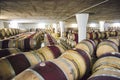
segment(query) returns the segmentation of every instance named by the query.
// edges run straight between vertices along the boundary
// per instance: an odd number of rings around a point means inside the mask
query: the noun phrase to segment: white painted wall
[[[37,24],[33,23],[20,23],[18,25],[20,30],[21,29],[28,29],[37,27]]]
[[[44,23],[18,23],[19,29],[28,29],[35,28],[33,29],[38,28],[45,28],[46,24]]]
[[[4,28],[4,24],[3,21],[0,21],[0,28]]]

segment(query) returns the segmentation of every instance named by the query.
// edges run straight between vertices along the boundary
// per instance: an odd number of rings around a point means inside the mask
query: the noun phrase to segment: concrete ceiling
[[[120,0],[110,0],[105,3],[99,5],[90,9],[86,10],[84,9],[86,9],[105,0],[0,0],[0,19],[3,20],[21,19],[25,19],[40,20],[58,21],[63,20],[70,22],[74,22],[75,21],[75,17],[74,14],[82,12],[85,13],[90,13],[90,19],[88,20],[120,20]],[[84,10],[86,11],[83,11]]]

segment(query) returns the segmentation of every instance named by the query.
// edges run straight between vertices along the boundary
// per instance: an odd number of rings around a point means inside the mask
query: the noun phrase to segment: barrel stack
[[[120,54],[118,50],[118,44],[115,43],[118,43],[116,39],[114,41],[113,37],[112,39],[106,40],[102,42],[98,45],[96,54],[98,58],[98,59],[95,63],[92,68],[92,75],[87,79],[90,80],[120,80],[119,73],[120,75],[120,66],[119,68],[120,62]]]
[[[20,73],[26,69],[30,67],[39,63],[39,62],[48,61],[46,60],[51,60],[58,57],[65,51],[62,47],[58,45],[53,45],[55,46],[48,46],[40,48],[40,49],[28,52],[18,52],[18,53],[7,56],[4,54],[4,57],[1,57],[0,60],[0,66],[1,64],[0,69],[0,80],[9,80],[15,76],[16,75]],[[11,50],[11,52],[16,52],[13,50]],[[1,51],[3,52],[3,50],[0,50]]]
[[[104,54],[95,62],[95,63],[92,69],[92,75],[87,79],[90,80],[119,80],[120,79],[119,75],[120,77],[119,73],[120,75],[120,66],[119,68],[120,62],[120,53],[116,52],[112,52]]]
[[[85,50],[83,50],[79,48],[80,49],[76,48],[74,49],[68,50],[63,53],[59,58],[43,62],[40,63],[32,67],[27,69],[18,75],[13,78],[13,80],[24,80],[22,79],[27,80],[32,79],[36,80],[40,79],[41,80],[55,80],[53,79],[58,80],[77,80],[83,78],[85,74],[89,74],[91,65],[91,57],[90,55],[91,53]]]

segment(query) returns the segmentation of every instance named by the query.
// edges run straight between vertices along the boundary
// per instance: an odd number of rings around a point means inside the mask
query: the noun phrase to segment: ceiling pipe
[[[62,20],[64,21],[74,16],[75,16],[75,14],[84,12],[85,11],[95,7],[105,3],[109,1],[110,0],[107,0],[103,1],[94,5],[91,6],[80,11]]]

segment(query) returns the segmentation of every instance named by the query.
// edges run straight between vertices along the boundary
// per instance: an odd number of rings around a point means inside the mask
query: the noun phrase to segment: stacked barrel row
[[[45,34],[45,39],[46,45],[53,45],[57,44],[57,41],[48,33]]]
[[[100,41],[104,39],[108,39],[109,37],[113,37],[120,36],[120,31],[110,31],[112,32],[108,31],[104,31],[106,32],[87,32],[86,38],[89,39],[97,40]],[[67,34],[66,32],[63,38],[61,38],[61,45],[62,43],[65,44],[65,42],[68,46],[69,48],[69,46],[73,48],[74,46],[75,48],[75,46],[78,42],[78,33],[74,32],[68,32]]]
[[[26,70],[15,77],[14,76],[13,80],[31,80],[29,79],[37,80],[80,80],[78,79],[84,80],[88,80],[86,79],[90,74],[91,60],[91,56],[92,56],[96,55],[99,59],[101,57],[106,56],[106,53],[111,53],[111,52],[113,53],[108,55],[114,55],[114,52],[118,52],[118,46],[114,41],[110,40],[104,40],[98,44],[92,40],[84,40],[82,41],[76,45],[74,49],[65,51],[59,58],[54,60],[50,60],[45,62],[40,63]],[[111,72],[115,75],[119,75],[118,72],[116,72],[114,73],[112,72],[116,70],[110,71],[107,69],[107,71],[104,69],[103,68],[109,67],[110,64],[110,69],[115,69],[112,67],[115,67],[117,70],[119,64],[114,66],[113,64],[115,62],[120,60],[118,59],[117,59],[111,64],[111,61],[105,60],[98,61],[101,63],[95,63],[95,70],[93,65],[93,72],[95,71],[95,73],[89,78],[87,79],[94,80],[110,80],[111,77],[114,78],[112,75],[108,78],[103,79],[102,76],[105,77],[103,76],[107,77],[103,74],[107,74]],[[114,80],[119,80],[119,78],[115,78],[116,79],[111,79]],[[107,62],[109,62],[110,63],[108,66]],[[115,58],[113,58],[108,59],[111,60]],[[98,72],[96,71],[100,69],[100,71]],[[98,66],[103,65],[100,67]],[[97,51],[94,50],[97,49]],[[117,54],[116,54],[117,56],[119,55]],[[103,72],[101,71],[103,70]]]
[[[87,32],[99,32],[99,27],[87,27]]]
[[[69,30],[69,31],[64,33],[62,38],[60,39],[60,43],[68,49],[74,48],[75,46],[78,42],[78,33],[71,30]]]
[[[41,42],[42,42],[44,38],[44,34],[40,32],[35,32],[37,33],[33,32],[28,32],[26,33],[21,33],[23,34],[16,36],[18,37],[7,39],[1,40],[0,43],[0,47],[1,49],[8,48],[18,48],[24,51],[27,51],[33,49],[37,49],[41,47]]]
[[[118,31],[109,31],[111,32],[107,31],[105,32],[93,32],[87,33],[87,39],[107,39],[109,37],[120,36],[120,32]]]
[[[60,38],[60,43],[64,48],[68,49],[72,49],[72,48],[69,44],[68,46],[67,39],[66,37],[62,37],[64,38]]]
[[[115,39],[111,38],[107,39],[109,40],[105,40],[100,43],[97,47],[96,56],[98,57],[104,54],[104,53],[111,52],[119,52],[120,50],[119,45],[120,47],[120,39],[115,38],[117,39],[113,38]]]
[[[34,29],[35,28],[31,28],[26,31],[31,32],[44,32],[46,30],[38,28]]]
[[[86,78],[86,75],[89,75],[90,71],[91,63],[91,58],[90,54],[93,54],[94,50],[93,52],[90,50],[93,50],[95,46],[96,47],[95,43],[90,40],[86,40],[84,41],[90,44],[85,46],[87,47],[87,51],[84,47],[84,49],[80,47],[81,45],[82,47],[82,43],[79,43],[79,45],[80,46],[76,46],[76,48],[69,50],[65,51],[59,58],[43,62],[40,63],[34,66],[27,69],[12,79],[13,80],[32,80],[30,79],[35,80],[77,80],[81,79],[86,80],[86,79],[88,76]]]
[[[22,51],[18,50],[20,49],[14,48],[7,48],[5,49],[1,49],[0,52],[0,58],[8,56],[12,54],[16,54]]]
[[[44,39],[44,34],[40,32],[36,32],[34,33],[29,36],[19,39],[18,41],[19,45],[18,43],[18,48],[24,51],[27,51],[37,49],[41,47],[41,44]]]
[[[11,28],[3,28],[1,29],[0,30],[0,39],[2,39],[12,36],[16,35],[22,32],[22,30]]]
[[[108,27],[108,31],[120,31],[120,27]]]
[[[67,38],[67,42],[71,47],[75,47],[75,46],[78,42],[78,33],[74,33],[76,32],[72,33],[68,33]]]
[[[120,80],[120,65],[119,67],[120,63],[120,55],[119,51],[118,46],[115,42],[116,42],[114,39],[114,41],[110,39],[111,40],[105,40],[103,41],[99,44],[96,52],[98,59],[93,66],[92,71],[92,75],[87,79],[90,80]]]
[[[108,32],[115,31],[120,31],[120,27],[118,27],[114,26],[116,27],[112,26],[111,27],[109,26],[105,28],[105,31],[110,31]],[[87,32],[99,32],[100,31],[99,27],[87,27]]]
[[[11,78],[12,78],[16,75],[20,73],[26,69],[41,62],[48,60],[53,60],[51,59],[57,58],[65,51],[62,47],[58,45],[53,45],[55,46],[48,46],[41,48],[40,49],[28,52],[19,52],[19,49],[17,52],[17,49],[0,50],[0,58],[1,56],[0,61],[0,80],[11,80]],[[2,52],[7,52],[5,53]]]
[[[1,49],[8,48],[12,48],[13,44],[14,46],[16,45],[12,43],[13,41],[11,40],[16,40],[24,37],[28,35],[25,35],[25,33],[20,33],[22,34],[15,35],[15,36],[4,39],[0,40],[0,47]]]

